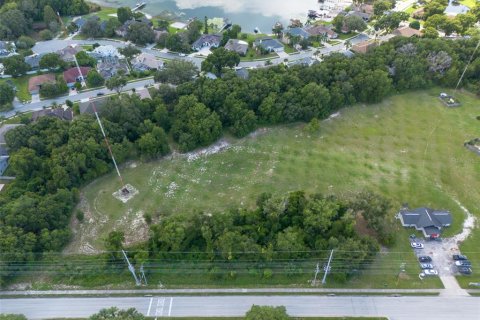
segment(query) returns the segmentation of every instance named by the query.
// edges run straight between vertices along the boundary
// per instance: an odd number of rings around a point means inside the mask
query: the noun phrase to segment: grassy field
[[[305,132],[302,125],[261,129],[254,136],[241,140],[225,139],[232,145],[221,152],[205,156],[177,156],[150,163],[132,163],[122,169],[125,181],[139,189],[140,194],[125,205],[111,196],[119,187],[119,180],[113,173],[98,179],[82,190],[83,198],[81,208],[85,211],[87,224],[73,224],[77,234],[67,251],[79,252],[102,248],[102,236],[114,229],[124,230],[129,244],[147,239],[148,229],[142,218],[145,211],[156,217],[162,213],[192,212],[197,211],[216,212],[232,207],[249,207],[253,205],[258,194],[265,191],[280,194],[299,189],[347,196],[367,187],[388,196],[398,208],[406,201],[411,207],[424,206],[449,209],[454,215],[453,225],[444,232],[445,237],[455,234],[461,230],[464,214],[455,202],[457,200],[478,216],[480,195],[477,191],[480,187],[480,157],[462,147],[465,141],[480,135],[478,116],[478,99],[469,94],[461,94],[462,107],[454,109],[445,108],[437,97],[439,89],[396,96],[374,106],[359,105],[341,111],[339,116],[322,123],[319,132],[312,134]],[[334,287],[439,288],[441,284],[437,277],[422,281],[418,279],[418,265],[407,240],[412,231],[398,227],[396,245],[378,256],[377,261],[367,270],[347,284],[330,283]],[[474,235],[463,244],[463,250],[478,262],[478,228]],[[474,274],[465,281],[479,281],[480,275],[477,268]],[[399,274],[401,263],[406,263],[406,274]]]

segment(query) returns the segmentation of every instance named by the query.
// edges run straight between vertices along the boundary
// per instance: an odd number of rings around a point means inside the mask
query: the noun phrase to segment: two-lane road
[[[124,309],[132,307],[146,315],[156,317],[190,317],[194,316],[205,317],[231,317],[244,315],[253,304],[262,305],[285,306],[289,315],[306,317],[321,316],[384,316],[394,320],[423,320],[427,319],[444,320],[459,319],[480,320],[480,299],[476,297],[409,296],[401,297],[371,296],[288,296],[284,295],[276,296],[257,296],[245,295],[243,296],[172,296],[133,297],[79,298],[40,298],[0,299],[0,313],[23,313],[30,319],[63,318],[78,318],[87,317],[103,308],[114,306]]]

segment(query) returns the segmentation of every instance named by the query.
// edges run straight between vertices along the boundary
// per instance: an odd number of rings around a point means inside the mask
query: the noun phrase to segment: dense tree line
[[[7,133],[6,138],[11,155],[9,173],[17,177],[0,196],[0,248],[2,260],[19,262],[32,260],[35,253],[58,251],[70,240],[69,220],[74,206],[78,200],[78,192],[76,188],[87,182],[108,172],[111,168],[111,160],[105,147],[103,138],[95,118],[91,115],[78,116],[73,123],[49,117],[40,118],[38,122],[20,127]],[[112,145],[113,152],[120,163],[139,156],[148,159],[155,158],[169,153],[167,137],[162,127],[161,110],[158,117],[159,122],[148,119],[158,109],[165,108],[159,100],[141,102],[137,96],[110,99],[105,106],[102,113],[104,125]]]
[[[173,252],[204,252],[211,261],[263,261],[268,262],[274,259],[297,259],[323,255],[330,249],[335,249],[338,261],[349,261],[349,269],[342,265],[334,271],[338,279],[344,278],[356,269],[360,269],[377,251],[379,247],[376,239],[358,235],[354,228],[355,224],[355,201],[347,202],[332,196],[325,196],[318,194],[309,196],[300,191],[290,193],[283,197],[274,197],[269,194],[262,194],[258,197],[256,209],[232,209],[226,212],[211,214],[176,214],[162,218],[162,224],[152,225],[148,251],[156,257]]]

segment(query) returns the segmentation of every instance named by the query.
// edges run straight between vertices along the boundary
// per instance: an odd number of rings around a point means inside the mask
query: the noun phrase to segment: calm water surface
[[[195,17],[202,19],[205,15],[211,18],[217,17],[224,18],[229,18],[233,23],[240,24],[244,32],[253,32],[254,28],[258,27],[261,32],[270,33],[273,25],[276,21],[280,21],[286,25],[291,18],[298,18],[303,21],[306,20],[306,15],[309,9],[318,10],[317,0],[265,0],[261,1],[253,0],[143,0],[148,4],[142,11],[151,15],[157,15],[166,10],[178,14],[182,14],[184,19]],[[136,3],[144,1],[142,0],[93,0],[97,3],[115,7],[122,6],[128,6],[133,7]]]

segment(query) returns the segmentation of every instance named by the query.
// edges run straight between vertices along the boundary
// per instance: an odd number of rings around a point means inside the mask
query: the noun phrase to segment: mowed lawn
[[[129,243],[146,239],[148,229],[141,218],[144,212],[151,213],[156,221],[159,214],[192,213],[196,211],[216,212],[233,207],[252,207],[259,193],[266,192],[282,195],[290,191],[303,190],[312,193],[334,194],[347,197],[365,188],[381,193],[390,198],[398,208],[405,202],[412,207],[423,206],[449,209],[454,215],[453,226],[445,231],[446,236],[456,234],[461,230],[464,214],[456,203],[455,199],[477,216],[480,208],[480,157],[463,147],[464,142],[480,135],[480,121],[475,119],[480,113],[480,100],[469,94],[458,94],[463,107],[452,109],[447,108],[438,100],[439,89],[395,96],[377,105],[359,105],[341,111],[339,116],[321,123],[321,129],[313,134],[305,131],[302,125],[274,127],[259,130],[254,136],[239,140],[230,139],[231,146],[221,152],[197,158],[178,156],[148,163],[136,163],[121,169],[125,181],[139,189],[140,193],[125,205],[111,196],[120,187],[119,179],[113,173],[95,181],[81,190],[84,196],[82,208],[86,213],[85,223],[75,226],[77,233],[67,251],[74,252],[102,249],[102,238],[113,229],[124,230]],[[363,287],[440,287],[439,279],[418,280],[418,267],[408,242],[408,235],[414,231],[398,228],[398,243],[386,253],[381,255],[372,267],[354,286]],[[478,251],[478,228],[475,235],[464,244],[470,251]],[[401,263],[406,263],[406,276],[399,276]],[[471,279],[480,279],[478,267]]]

